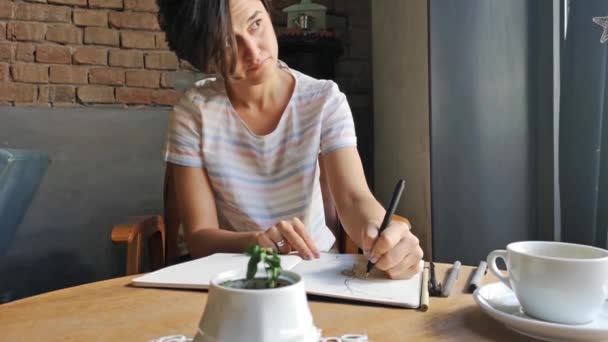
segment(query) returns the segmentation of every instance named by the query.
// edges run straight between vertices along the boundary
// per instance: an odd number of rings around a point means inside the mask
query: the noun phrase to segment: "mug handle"
[[[511,286],[508,275],[506,275],[500,270],[498,268],[496,264],[496,259],[500,258],[506,261],[507,255],[507,250],[493,250],[488,256],[486,261],[492,273],[504,284],[511,289]]]

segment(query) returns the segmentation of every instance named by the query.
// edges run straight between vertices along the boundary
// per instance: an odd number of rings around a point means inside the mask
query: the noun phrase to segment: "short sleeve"
[[[170,114],[167,130],[164,152],[164,161],[184,166],[193,167],[203,167],[202,146],[202,117],[200,107],[196,104],[195,97],[189,90],[173,108]]]
[[[329,91],[325,97],[326,104],[323,106],[320,145],[321,154],[325,154],[344,147],[356,146],[357,142],[354,123],[351,110],[345,95],[341,92],[336,84],[330,81]]]

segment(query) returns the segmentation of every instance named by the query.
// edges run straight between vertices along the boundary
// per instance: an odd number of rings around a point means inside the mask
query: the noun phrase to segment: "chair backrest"
[[[164,182],[164,210],[165,240],[165,262],[167,265],[175,263],[179,257],[178,240],[179,230],[181,222],[177,203],[177,199],[173,183],[173,169],[170,163],[167,163]],[[320,182],[324,206],[325,217],[327,226],[330,228],[336,237],[338,250],[342,253],[358,253],[358,248],[341,227],[334,202],[330,192],[326,177],[324,175],[322,161],[320,167],[321,171],[320,178]]]
[[[40,182],[46,171],[49,161],[48,155],[42,152],[26,150],[10,149],[0,149],[0,257],[5,254],[26,211]]]

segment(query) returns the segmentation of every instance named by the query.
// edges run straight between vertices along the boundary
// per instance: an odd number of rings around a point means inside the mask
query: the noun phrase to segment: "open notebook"
[[[295,255],[281,255],[281,265],[283,269],[291,270],[299,274],[303,279],[307,294],[365,302],[378,303],[409,308],[419,308],[420,300],[422,282],[420,273],[407,280],[392,280],[387,278],[381,272],[373,271],[367,279],[356,276],[361,272],[352,272],[358,267],[364,267],[367,261],[363,255],[355,254],[343,254],[321,253],[321,258],[310,260],[305,260]],[[132,279],[132,284],[136,286],[149,287],[195,289],[207,289],[212,278],[221,272],[233,269],[246,269],[249,257],[243,254],[218,253],[210,256],[175,265]]]

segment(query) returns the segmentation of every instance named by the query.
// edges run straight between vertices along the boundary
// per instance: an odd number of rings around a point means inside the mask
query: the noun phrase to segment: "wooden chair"
[[[152,271],[176,263],[180,257],[178,249],[178,233],[181,221],[179,217],[175,191],[173,185],[173,168],[169,162],[165,168],[164,191],[164,215],[141,216],[133,217],[124,222],[116,225],[112,228],[111,238],[113,243],[117,245],[127,245],[126,268],[126,275],[138,274],[143,271],[144,248],[147,242],[149,251],[150,267]],[[339,253],[358,253],[359,249],[341,227],[333,200],[331,196],[327,182],[322,172],[320,176],[321,188],[324,205],[326,223],[336,237]],[[394,220],[406,220],[395,214]]]

